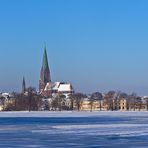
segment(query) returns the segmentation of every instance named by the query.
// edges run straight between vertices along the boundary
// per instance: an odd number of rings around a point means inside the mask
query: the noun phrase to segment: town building
[[[97,101],[99,100],[90,101],[90,99],[86,98],[84,98],[81,103],[81,107],[80,110],[83,111],[91,111],[89,110],[96,111],[105,111],[106,109],[103,103],[103,100]]]
[[[12,94],[8,93],[4,92],[6,93],[0,93],[0,111],[3,111],[7,105],[8,105],[13,102],[14,102],[14,99]]]
[[[48,97],[52,95],[53,94],[62,93],[67,96],[70,94],[72,94],[74,91],[72,86],[73,85],[67,82],[52,82],[51,77],[50,71],[49,67],[47,53],[46,48],[45,46],[44,51],[42,65],[40,73],[39,88],[39,92],[43,95]]]

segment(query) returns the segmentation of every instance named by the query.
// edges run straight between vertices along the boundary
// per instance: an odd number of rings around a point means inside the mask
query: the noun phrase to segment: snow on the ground
[[[85,112],[69,111],[30,111],[32,112],[24,111],[14,111],[10,112],[0,112],[0,117],[97,117],[102,116],[119,117],[131,117],[129,116],[135,117],[140,116],[144,117],[148,117],[148,112],[146,111],[127,111],[123,112],[117,111],[103,111],[99,112],[101,111],[96,112],[98,111],[92,112]]]
[[[127,124],[114,124],[110,123],[112,124],[103,124],[105,125],[97,124],[79,125],[58,125],[51,127],[56,130],[53,131],[60,134],[62,133],[71,134],[75,134],[86,135],[84,134],[90,135],[94,135],[103,136],[108,135],[106,136],[113,135],[117,135],[129,137],[136,136],[148,135],[148,124]],[[35,132],[50,134],[49,133],[51,134],[53,130],[45,130],[47,131],[40,130]]]
[[[129,112],[131,111],[121,112],[110,111],[104,112],[81,112],[71,111],[53,112],[48,111],[30,112],[22,111],[24,112],[0,112],[0,147],[4,148],[13,147],[17,148],[24,147],[59,147],[64,148],[69,147],[73,148],[88,147],[94,147],[119,148],[117,147],[123,148],[125,147],[130,148],[143,147],[143,148],[148,146],[148,112]],[[38,118],[16,118],[14,117],[40,117]],[[11,117],[9,118],[3,118],[1,117]],[[77,117],[75,118],[68,118],[70,117]],[[49,117],[47,118],[41,118],[43,117]],[[57,117],[55,118],[49,118],[51,117]],[[87,118],[80,118],[85,117]]]

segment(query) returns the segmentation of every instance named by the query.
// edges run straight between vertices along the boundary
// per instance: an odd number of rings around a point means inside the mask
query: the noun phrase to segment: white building
[[[8,103],[10,103],[13,99],[12,94],[8,93],[0,93],[0,111],[2,111]]]
[[[70,94],[72,94],[74,91],[72,85],[70,83],[62,82],[50,82],[46,84],[44,91],[47,95],[50,94],[62,93],[63,94],[67,96]]]

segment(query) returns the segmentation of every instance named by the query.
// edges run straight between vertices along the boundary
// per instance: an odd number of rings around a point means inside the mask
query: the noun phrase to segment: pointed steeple
[[[46,46],[45,44],[43,56],[42,65],[40,73],[39,89],[41,91],[43,91],[45,87],[48,82],[51,82],[50,72],[48,62],[47,51],[46,50]]]
[[[23,76],[22,88],[22,93],[25,93],[26,91],[26,87],[25,78]]]
[[[46,45],[44,48],[43,60],[42,63],[42,69],[44,70],[49,69],[48,62],[47,54],[46,49]]]

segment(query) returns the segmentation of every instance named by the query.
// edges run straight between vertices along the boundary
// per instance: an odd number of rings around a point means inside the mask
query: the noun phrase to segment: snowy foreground
[[[0,112],[0,117],[92,117],[107,116],[111,116],[109,117],[114,116],[114,117],[118,116],[122,117],[139,116],[143,116],[148,117],[148,111],[127,111],[123,112],[117,111],[101,111],[91,112],[87,111],[89,112],[83,111],[85,112],[69,111],[30,111],[32,112],[24,111],[15,111],[11,112]]]
[[[115,148],[148,148],[148,112],[69,112],[64,112],[0,112],[0,148],[61,148]]]

